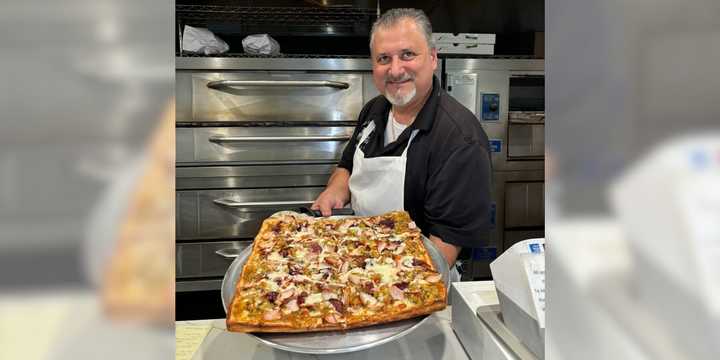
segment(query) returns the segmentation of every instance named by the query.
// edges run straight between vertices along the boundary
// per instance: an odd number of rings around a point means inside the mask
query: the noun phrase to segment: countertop
[[[193,356],[192,360],[213,359],[255,359],[259,360],[266,359],[352,359],[356,360],[367,359],[406,359],[418,360],[457,359],[461,360],[469,359],[451,326],[451,305],[447,308],[432,315],[420,326],[409,334],[397,340],[366,350],[343,354],[321,355],[312,355],[295,353],[274,349],[262,344],[247,334],[228,332],[225,327],[225,319],[217,319],[186,321],[177,321],[176,326],[193,325],[212,326]]]

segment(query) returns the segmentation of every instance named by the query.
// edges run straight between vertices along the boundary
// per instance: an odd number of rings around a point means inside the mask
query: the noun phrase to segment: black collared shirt
[[[384,146],[384,135],[391,104],[381,95],[369,101],[361,111],[355,131],[344,151],[338,166],[352,171],[354,154],[362,131],[370,121],[375,121],[375,129],[361,146],[367,158],[382,156],[400,156],[407,145],[411,132],[416,129],[420,130],[408,149],[404,191],[404,206],[425,235],[436,235],[445,242],[465,247],[478,247],[487,245],[490,231],[490,204],[491,166],[488,139],[478,120],[471,112],[440,88],[439,81],[434,77],[431,94],[411,125],[406,128],[396,141]]]

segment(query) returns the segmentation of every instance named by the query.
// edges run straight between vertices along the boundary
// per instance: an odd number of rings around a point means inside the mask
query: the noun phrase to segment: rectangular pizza
[[[424,315],[445,308],[447,299],[446,288],[423,243],[421,233],[406,211],[398,211],[372,217],[316,218],[291,212],[279,213],[265,220],[253,244],[252,252],[243,269],[227,316],[227,329],[239,332],[299,332],[341,330],[390,322]]]

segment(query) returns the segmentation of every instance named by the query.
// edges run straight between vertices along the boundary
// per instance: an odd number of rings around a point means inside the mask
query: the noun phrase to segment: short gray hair
[[[373,24],[370,35],[370,46],[372,46],[374,35],[379,28],[387,28],[397,24],[400,20],[409,19],[413,21],[421,31],[426,39],[429,49],[436,48],[432,40],[432,27],[429,19],[422,10],[410,8],[394,8],[396,9],[391,9],[382,14]]]

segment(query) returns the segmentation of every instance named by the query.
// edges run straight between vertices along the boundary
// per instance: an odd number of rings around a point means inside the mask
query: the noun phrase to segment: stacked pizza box
[[[432,39],[435,44],[439,54],[448,54],[493,55],[496,38],[496,34],[458,33],[460,34],[447,33],[432,33]]]

